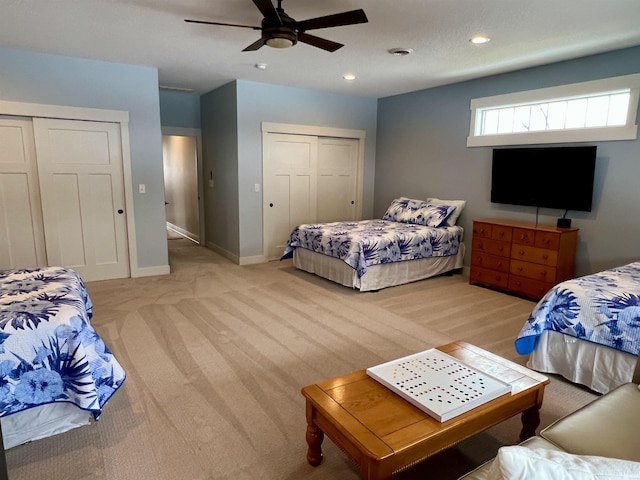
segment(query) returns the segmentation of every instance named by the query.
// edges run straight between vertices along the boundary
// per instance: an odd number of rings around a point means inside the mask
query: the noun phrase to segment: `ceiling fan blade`
[[[347,25],[363,23],[367,23],[368,19],[365,13],[362,9],[356,10],[319,17],[306,20],[296,23],[297,28],[301,31]]]
[[[262,13],[263,17],[268,18],[273,17],[278,19],[281,25],[282,23],[279,13],[274,6],[271,0],[253,0],[253,2],[260,11]]]
[[[218,25],[235,27],[248,28],[255,30],[261,30],[261,27],[257,26],[244,25],[238,24],[234,24],[218,22],[203,21],[197,20],[186,19],[183,21],[190,23],[204,24],[211,25]]]
[[[328,40],[302,32],[298,34],[298,41],[304,43],[317,47],[330,52],[334,52],[345,45],[339,43]]]
[[[261,38],[260,39],[243,49],[242,51],[253,51],[257,50],[262,47],[265,43],[265,39]]]

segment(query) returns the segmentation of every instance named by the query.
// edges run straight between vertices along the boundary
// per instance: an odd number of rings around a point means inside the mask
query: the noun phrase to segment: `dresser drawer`
[[[508,257],[504,257],[486,254],[477,252],[474,250],[472,250],[471,259],[471,264],[479,267],[497,271],[502,272],[509,272],[510,261]]]
[[[551,232],[544,232],[540,231],[536,232],[535,239],[535,246],[538,247],[553,250],[558,250],[560,246],[560,234],[555,233]]]
[[[546,249],[516,244],[513,244],[511,251],[511,258],[545,265],[553,266],[557,265],[558,252]]]
[[[508,280],[509,276],[507,272],[500,272],[483,268],[472,265],[470,269],[470,283],[479,283],[485,285],[502,289],[506,289],[508,286]]]
[[[500,225],[495,225],[492,227],[491,238],[495,240],[507,242],[511,242],[513,235],[513,228]]]
[[[474,222],[473,225],[473,234],[472,238],[476,238],[480,237],[485,238],[491,238],[492,231],[493,225],[488,223]]]
[[[537,300],[543,297],[554,285],[554,283],[548,283],[524,277],[510,275],[508,285],[509,290],[516,292],[520,294]]]
[[[556,268],[551,266],[540,264],[525,262],[517,260],[512,260],[510,264],[510,273],[514,275],[521,276],[549,283],[555,283],[556,275]]]
[[[495,240],[474,237],[472,240],[472,251],[480,253],[486,253],[501,256],[507,257],[510,255],[511,245],[509,242],[503,242]]]
[[[513,237],[513,243],[516,244],[534,246],[535,242],[536,231],[531,229],[519,228],[514,228]]]

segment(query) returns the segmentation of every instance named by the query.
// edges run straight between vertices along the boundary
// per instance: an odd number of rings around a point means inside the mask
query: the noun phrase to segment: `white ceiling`
[[[250,29],[185,23],[184,18],[259,26],[262,16],[251,0],[0,0],[0,46],[106,61],[158,67],[160,86],[176,87],[204,93],[236,79],[377,97],[383,97],[621,48],[640,45],[640,0],[283,0],[282,6],[288,15],[299,21],[310,18],[362,8],[369,19],[369,23],[309,31],[314,35],[345,44],[343,48],[332,53],[300,43],[289,49],[275,49],[265,46],[254,52],[240,51],[259,38],[260,32]],[[476,46],[469,42],[470,37],[479,32],[492,38],[488,44]],[[414,54],[405,57],[391,56],[387,50],[398,47],[414,49]],[[348,71],[358,78],[350,83],[341,78]],[[259,63],[268,64],[264,71],[254,67]]]

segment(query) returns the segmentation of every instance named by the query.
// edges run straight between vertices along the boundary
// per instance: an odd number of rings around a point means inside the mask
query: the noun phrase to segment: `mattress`
[[[343,285],[364,291],[372,291],[420,280],[458,269],[462,268],[465,250],[465,245],[461,243],[457,254],[452,256],[427,258],[374,265],[369,266],[364,275],[359,276],[356,270],[348,265],[342,260],[299,247],[293,251],[293,260],[296,268],[309,272]]]

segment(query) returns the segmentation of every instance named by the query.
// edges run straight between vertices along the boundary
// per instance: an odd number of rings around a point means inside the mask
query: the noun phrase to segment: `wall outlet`
[[[254,186],[254,190],[256,193],[260,191],[260,184],[256,183]]]

